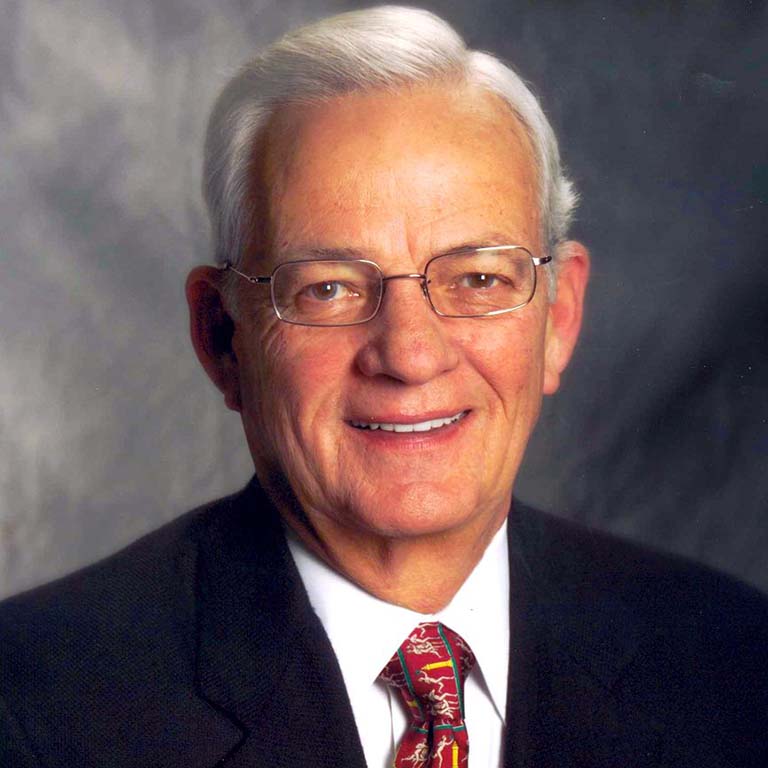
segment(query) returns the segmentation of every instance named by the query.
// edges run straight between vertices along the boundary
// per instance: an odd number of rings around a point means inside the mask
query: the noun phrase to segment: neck
[[[375,535],[338,524],[328,518],[284,513],[284,519],[303,543],[331,567],[373,595],[385,601],[425,614],[436,613],[449,603],[477,564],[506,517],[508,505],[492,516],[473,521],[459,529],[411,537],[393,538]]]

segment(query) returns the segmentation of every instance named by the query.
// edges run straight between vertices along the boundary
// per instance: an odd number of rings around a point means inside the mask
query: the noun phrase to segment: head
[[[328,18],[285,35],[245,65],[223,90],[212,111],[207,133],[203,177],[203,192],[211,220],[215,261],[239,265],[264,234],[259,202],[270,191],[258,184],[258,148],[264,143],[270,120],[280,106],[323,103],[350,92],[389,91],[415,85],[472,85],[498,96],[521,124],[531,143],[538,182],[538,203],[543,249],[553,256],[553,268],[546,268],[551,296],[555,288],[554,267],[568,252],[558,248],[566,237],[578,196],[562,168],[556,136],[535,96],[515,71],[488,53],[469,50],[455,30],[444,21],[426,10],[393,6],[383,6]]]
[[[284,261],[321,254],[373,260],[386,276],[420,273],[434,256],[475,245],[522,245],[538,256],[552,255],[554,265],[529,304],[514,313],[485,318],[443,318],[432,311],[417,280],[388,281],[379,314],[365,324],[339,328],[304,327],[281,322],[271,309],[269,291],[208,267],[194,270],[188,282],[194,343],[200,359],[232,409],[240,411],[259,479],[277,494],[286,487],[320,540],[345,532],[360,537],[403,539],[466,532],[479,538],[498,527],[506,512],[515,476],[544,395],[555,391],[577,338],[588,262],[584,248],[565,239],[575,196],[562,171],[555,137],[537,101],[516,74],[488,54],[469,51],[449,25],[423,10],[383,7],[336,16],[288,35],[252,61],[227,86],[213,111],[206,144],[205,193],[212,221],[216,258],[252,275],[267,275]]]

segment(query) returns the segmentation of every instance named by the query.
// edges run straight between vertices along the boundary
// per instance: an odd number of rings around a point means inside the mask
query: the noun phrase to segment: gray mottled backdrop
[[[353,2],[237,0],[0,0],[0,594],[9,594],[98,558],[192,506],[241,486],[251,471],[239,424],[200,371],[188,341],[182,285],[189,266],[208,260],[206,224],[199,200],[199,167],[204,123],[215,93],[234,68],[258,46],[299,22],[359,5]],[[768,478],[768,261],[765,254],[768,231],[768,16],[763,1],[689,4],[540,1],[428,2],[458,27],[474,47],[490,49],[511,61],[534,84],[563,139],[565,159],[584,196],[575,233],[593,249],[594,273],[584,335],[561,395],[547,403],[518,489],[523,497],[578,519],[715,564],[768,589]]]

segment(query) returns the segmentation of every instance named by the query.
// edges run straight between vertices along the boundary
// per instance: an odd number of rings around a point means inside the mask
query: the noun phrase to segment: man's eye
[[[343,283],[336,281],[323,281],[307,286],[303,292],[310,298],[316,300],[326,302],[353,296],[357,294]]]
[[[479,289],[488,289],[497,285],[501,279],[497,274],[489,273],[467,273],[460,278],[458,282],[460,288],[469,288],[474,290]]]

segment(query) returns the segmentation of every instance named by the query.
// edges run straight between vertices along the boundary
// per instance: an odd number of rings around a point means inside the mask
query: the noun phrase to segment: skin
[[[343,328],[309,328],[282,323],[272,313],[267,290],[239,281],[236,320],[227,312],[219,270],[197,267],[187,281],[194,345],[203,366],[242,420],[259,479],[296,533],[331,565],[377,597],[423,612],[434,612],[447,604],[471,571],[508,513],[514,479],[545,394],[555,393],[578,336],[589,256],[578,242],[564,244],[555,303],[548,302],[545,276],[539,267],[539,289],[530,305],[509,315],[480,319],[440,318],[431,310],[416,280],[389,281],[379,315],[365,325]],[[518,244],[540,254],[537,185],[529,140],[509,110],[494,96],[469,87],[430,86],[391,92],[352,93],[321,105],[281,108],[271,123],[262,171],[269,194],[258,228],[264,235],[244,260],[243,272],[268,275],[275,265],[313,249],[351,249],[379,264],[385,275],[421,272],[431,256],[468,245]],[[429,432],[397,434],[355,429],[351,420],[408,423],[468,412],[456,425]]]

